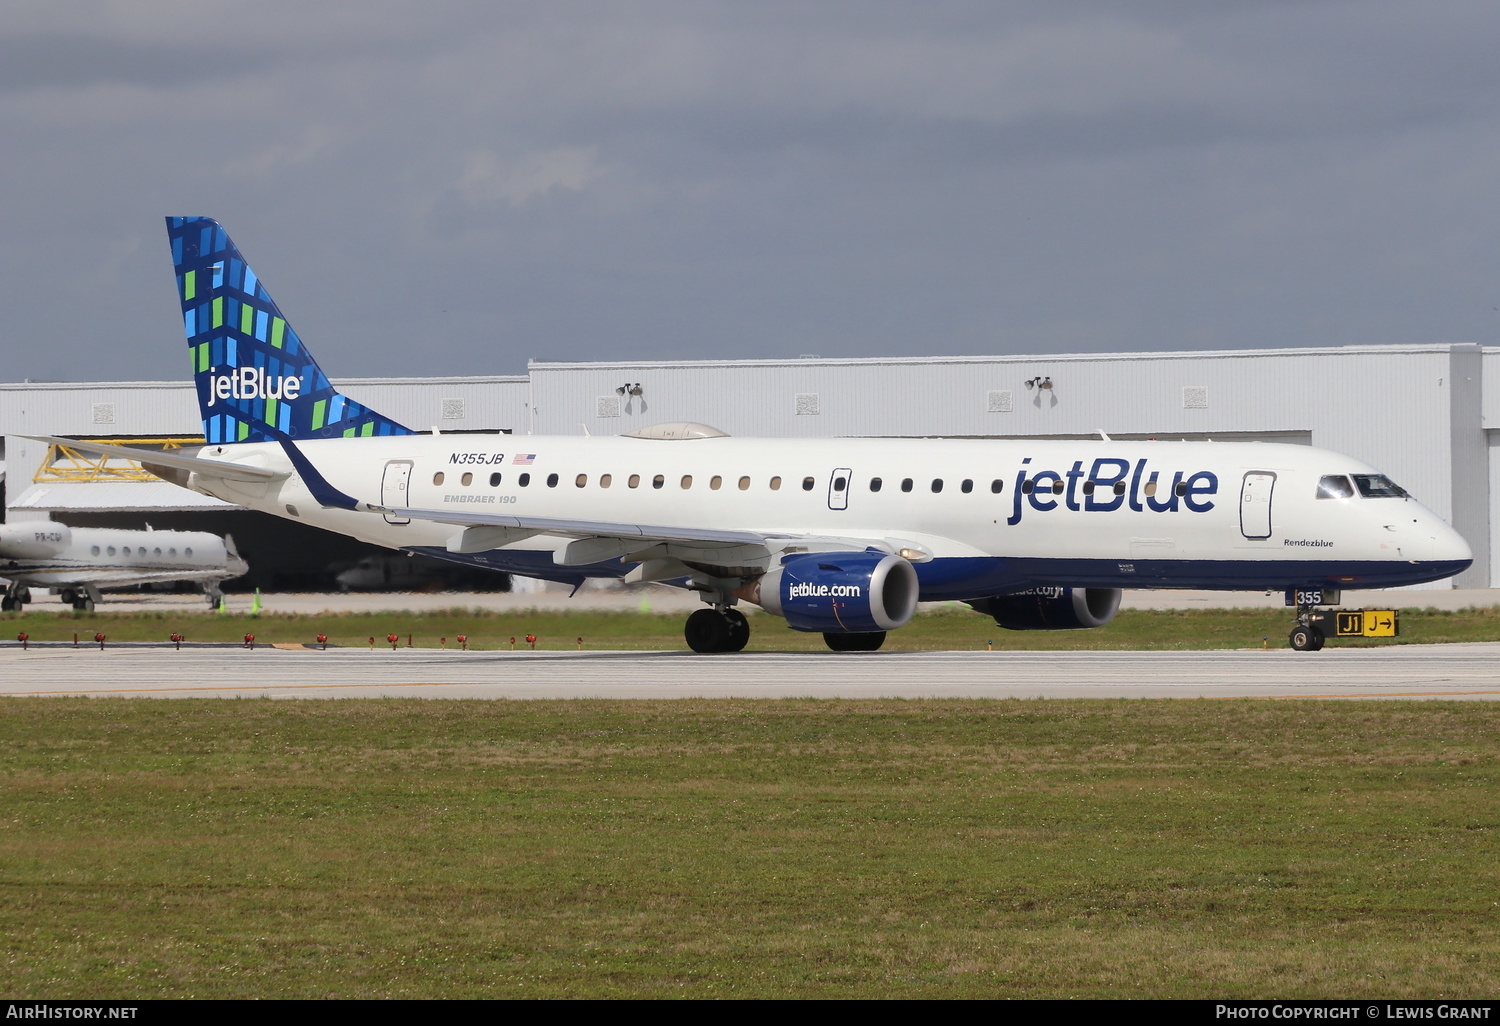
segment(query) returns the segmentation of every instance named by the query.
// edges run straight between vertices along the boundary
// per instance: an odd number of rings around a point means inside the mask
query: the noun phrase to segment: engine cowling
[[[909,561],[895,555],[850,552],[846,553],[820,553],[792,557],[765,573],[753,598],[765,611],[784,617],[792,628],[803,631],[833,633],[870,633],[901,628],[915,613],[919,588],[916,570]]]
[[[20,522],[0,524],[0,556],[20,559],[53,557],[61,553],[71,544],[71,531],[68,526],[48,521]]]
[[[1122,596],[1121,589],[1079,589],[1063,587],[1043,587],[1024,592],[970,601],[970,605],[978,611],[992,616],[1000,627],[1011,630],[1062,630],[1096,628],[1109,623],[1118,611]]]

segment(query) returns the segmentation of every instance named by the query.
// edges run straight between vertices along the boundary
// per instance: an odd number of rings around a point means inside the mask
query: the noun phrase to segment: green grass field
[[[9,699],[0,703],[0,990],[13,997],[852,996],[1485,997],[1500,989],[1500,816],[1497,806],[1500,707],[1493,703],[1205,701],[835,701],[503,702]]]
[[[419,647],[437,647],[444,636],[452,647],[459,633],[468,636],[472,649],[506,649],[512,636],[522,648],[526,634],[539,636],[538,649],[574,649],[580,636],[585,649],[683,649],[683,615],[633,612],[556,612],[494,613],[459,608],[427,613],[225,616],[205,612],[140,614],[39,612],[0,615],[7,642],[23,630],[35,640],[88,640],[101,631],[112,641],[164,641],[175,631],[194,641],[236,641],[253,631],[258,643],[310,643],[321,632],[334,644],[349,646],[383,645],[391,632]],[[1292,619],[1285,609],[1124,611],[1107,627],[1084,631],[1007,631],[966,607],[957,605],[918,615],[909,626],[889,634],[885,648],[900,651],[1005,649],[1055,650],[1060,649],[1124,650],[1238,648],[1285,646]],[[1403,609],[1399,639],[1340,640],[1329,643],[1340,646],[1500,640],[1500,607],[1453,611]],[[793,631],[775,617],[753,616],[749,651],[824,650],[821,635]]]

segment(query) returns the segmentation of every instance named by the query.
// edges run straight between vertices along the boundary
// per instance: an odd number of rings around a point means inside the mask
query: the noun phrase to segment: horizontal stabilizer
[[[287,477],[288,473],[243,464],[185,456],[159,450],[152,450],[52,436],[22,436],[52,445],[63,446],[83,452],[115,458],[132,460],[146,467],[155,466],[196,473],[228,480],[266,482]]]

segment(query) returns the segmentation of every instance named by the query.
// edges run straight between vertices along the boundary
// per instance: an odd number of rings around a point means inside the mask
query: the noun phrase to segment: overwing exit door
[[[413,462],[408,460],[394,460],[387,462],[382,479],[381,490],[381,505],[389,507],[409,507],[408,491]],[[389,513],[384,516],[388,523],[399,525],[410,523],[409,518],[395,516]]]
[[[833,510],[847,510],[849,488],[852,477],[852,470],[848,468],[839,468],[834,470],[831,477],[828,498],[828,507]]]
[[[1268,471],[1251,471],[1244,474],[1240,505],[1241,534],[1247,539],[1260,540],[1269,538],[1272,532],[1271,506],[1276,474]]]

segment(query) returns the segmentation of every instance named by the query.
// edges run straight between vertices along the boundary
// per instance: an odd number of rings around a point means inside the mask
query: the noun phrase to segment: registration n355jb
[[[1096,628],[1113,618],[1125,587],[1250,590],[1390,587],[1446,579],[1471,565],[1470,548],[1452,528],[1373,467],[1334,452],[1296,445],[1250,443],[832,438],[736,438],[701,424],[668,424],[612,438],[420,434],[337,391],[220,225],[207,217],[171,217],[167,229],[207,444],[193,454],[134,453],[153,472],[201,493],[387,547],[549,580],[576,583],[595,577],[669,582],[699,592],[706,605],[686,620],[685,639],[698,652],[738,651],[750,635],[738,602],[752,602],[801,631],[821,632],[832,650],[872,650],[911,619],[919,600],[962,600],[1008,629]],[[1301,608],[1293,647],[1316,648],[1322,642]]]

